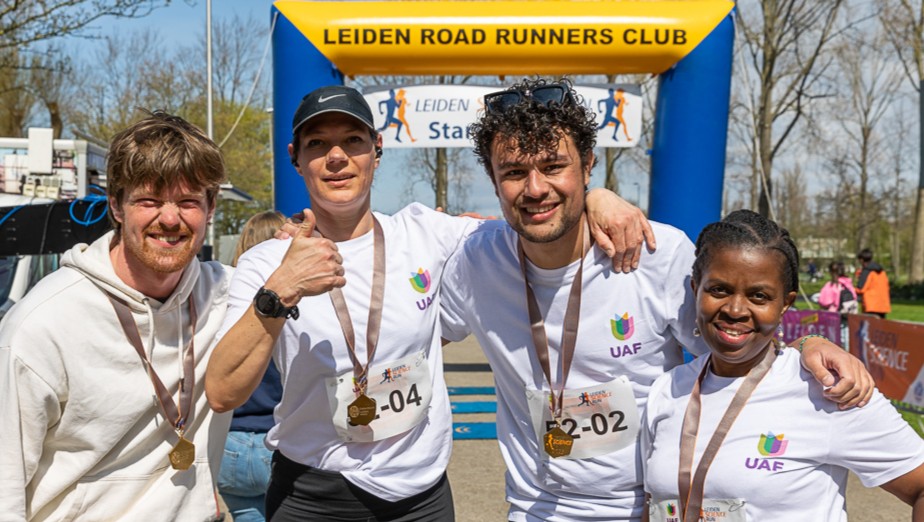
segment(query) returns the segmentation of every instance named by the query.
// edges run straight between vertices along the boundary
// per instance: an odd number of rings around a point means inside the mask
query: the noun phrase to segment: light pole
[[[211,0],[207,0],[206,5],[206,46],[207,90],[206,94],[207,114],[207,135],[210,139],[214,139],[213,132],[213,120],[212,77],[212,52],[211,31],[212,27],[211,20]],[[215,254],[214,249],[215,239],[214,214],[213,220],[208,223],[207,241],[212,250],[212,258]]]
[[[206,39],[207,85],[206,101],[207,103],[207,134],[210,139],[214,139],[213,133],[212,90],[212,53],[211,30],[212,26],[211,21],[211,0],[207,0],[206,5]]]

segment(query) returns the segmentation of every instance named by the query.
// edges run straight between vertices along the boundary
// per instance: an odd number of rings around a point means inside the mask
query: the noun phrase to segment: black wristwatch
[[[299,313],[297,306],[290,307],[286,307],[282,304],[278,295],[271,290],[261,287],[256,294],[254,298],[254,308],[257,313],[265,317],[279,318],[281,317],[298,319]]]

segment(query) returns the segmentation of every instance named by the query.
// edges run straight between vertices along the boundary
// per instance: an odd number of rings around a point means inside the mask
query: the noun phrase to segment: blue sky
[[[166,40],[178,45],[186,45],[194,43],[205,30],[206,8],[206,0],[172,0],[170,5],[156,10],[148,16],[136,19],[110,18],[100,21],[97,25],[100,34],[107,35],[117,32],[126,34],[154,27]],[[268,25],[270,8],[273,0],[212,0],[212,13],[213,21],[223,18],[231,18],[235,15]]]

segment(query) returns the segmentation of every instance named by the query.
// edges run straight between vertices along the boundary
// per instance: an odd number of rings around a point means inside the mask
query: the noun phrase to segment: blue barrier
[[[496,401],[472,401],[468,402],[455,402],[451,403],[451,409],[452,413],[457,414],[494,413],[496,413],[497,407]]]

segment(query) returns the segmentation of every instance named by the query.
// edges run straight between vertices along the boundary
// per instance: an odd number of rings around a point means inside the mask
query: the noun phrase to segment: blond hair
[[[285,222],[285,217],[280,212],[269,210],[253,215],[244,225],[237,243],[236,252],[232,262],[232,266],[236,266],[240,257],[245,251],[262,242],[273,237],[275,233]]]

